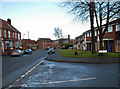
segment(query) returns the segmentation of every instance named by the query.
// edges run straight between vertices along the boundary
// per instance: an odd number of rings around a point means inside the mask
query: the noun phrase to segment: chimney
[[[68,35],[68,42],[70,42],[70,35]]]
[[[11,19],[8,18],[7,21],[8,24],[11,25]]]

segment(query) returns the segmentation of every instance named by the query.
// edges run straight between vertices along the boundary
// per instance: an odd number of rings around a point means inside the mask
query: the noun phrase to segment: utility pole
[[[29,30],[28,32],[28,39],[29,41]],[[30,43],[28,40],[28,48],[29,50],[29,43]]]
[[[26,34],[23,34],[23,40],[25,35]]]
[[[29,30],[28,32],[28,40],[29,38]]]

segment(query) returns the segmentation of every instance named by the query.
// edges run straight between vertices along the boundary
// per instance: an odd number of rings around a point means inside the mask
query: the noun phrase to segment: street
[[[118,76],[119,78],[118,71],[118,63],[102,64],[95,64],[77,63],[69,63],[53,62],[44,60],[44,62],[38,66],[32,71],[22,78],[21,78],[18,80],[11,83],[10,86],[15,87],[118,87]],[[20,71],[18,70],[17,70],[15,71]]]
[[[71,63],[57,62],[53,62],[45,60],[45,58],[47,55],[47,51],[43,50],[39,51],[34,52],[32,55],[26,55],[18,57],[12,57],[4,59],[3,60],[3,87],[9,86],[16,87],[118,87],[118,77],[120,76],[118,72],[118,63],[107,63],[109,64],[104,63],[96,64],[78,63]],[[39,63],[42,61],[43,61],[43,63]],[[54,54],[49,54],[52,55]],[[22,75],[25,74],[27,75]],[[19,77],[22,76],[24,77]]]
[[[43,50],[41,51],[32,52],[34,53],[30,55],[28,54],[22,56],[16,57],[10,57],[2,60],[2,85],[3,87],[7,86],[13,82],[17,79],[28,70],[42,60],[43,60],[44,56],[45,58],[47,54],[47,51]]]

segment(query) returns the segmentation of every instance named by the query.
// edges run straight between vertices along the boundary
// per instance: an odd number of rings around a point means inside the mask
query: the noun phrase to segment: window
[[[14,31],[12,34],[12,38],[14,38]]]
[[[90,38],[92,35],[90,31],[90,33]]]
[[[17,40],[17,33],[15,33],[15,37]]]
[[[8,31],[8,36],[10,39],[10,31]]]
[[[20,40],[20,34],[18,32],[18,40]]]
[[[4,30],[4,36],[6,39],[6,30]]]
[[[120,40],[116,40],[116,47],[120,47]]]
[[[102,30],[102,32],[106,29],[103,27]],[[108,31],[104,32],[107,33],[107,32]]]
[[[98,37],[99,35],[99,29],[98,31]]]
[[[1,32],[2,30],[0,28],[0,37],[2,37],[1,34],[2,36]]]
[[[89,33],[87,33],[87,37],[89,37]]]
[[[97,32],[95,30],[95,36],[97,36]]]
[[[118,25],[116,25],[116,31],[120,31],[120,24]]]
[[[112,32],[113,31],[112,26],[109,26],[108,28],[108,32]]]

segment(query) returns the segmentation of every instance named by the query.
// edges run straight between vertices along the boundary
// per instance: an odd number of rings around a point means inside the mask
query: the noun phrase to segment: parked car
[[[55,52],[55,50],[53,49],[49,49],[48,52],[48,54],[54,54]]]
[[[45,50],[49,50],[49,48],[45,48]]]
[[[20,50],[14,50],[11,55],[12,56],[19,56],[23,55],[23,52]]]
[[[26,49],[25,51],[24,49],[24,54],[32,54],[32,50],[30,49]]]
[[[73,47],[69,47],[69,49],[73,49]]]

